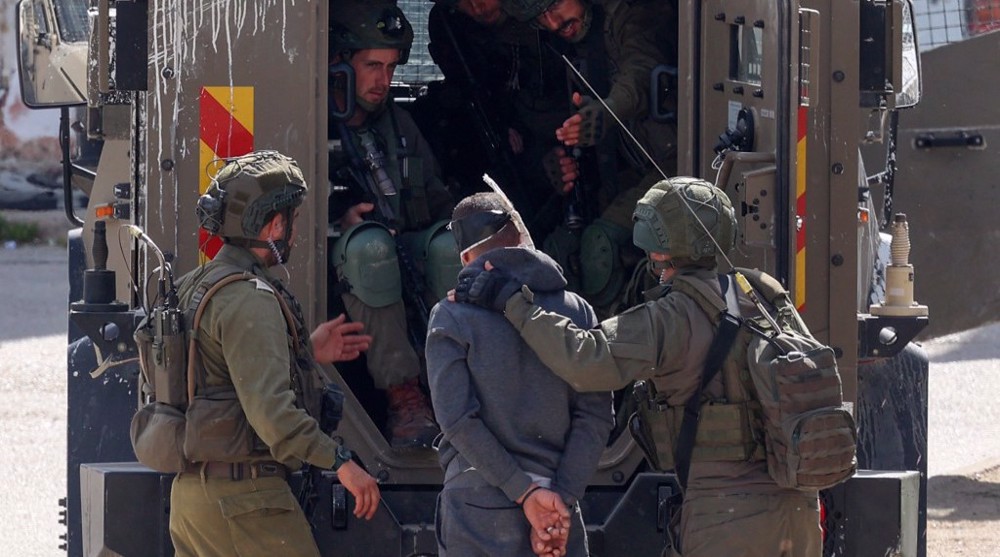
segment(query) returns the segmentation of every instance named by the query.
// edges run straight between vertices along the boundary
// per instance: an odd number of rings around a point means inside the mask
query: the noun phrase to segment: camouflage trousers
[[[202,479],[199,474],[185,474],[176,475],[172,485],[169,529],[176,557],[256,557],[287,556],[320,557],[309,525],[302,510],[284,479],[271,477],[235,481],[217,478]]]
[[[680,527],[681,553],[673,552],[673,557],[819,557],[822,553],[822,534],[819,522],[819,505],[817,495],[804,493],[765,494],[704,497],[684,501]]]

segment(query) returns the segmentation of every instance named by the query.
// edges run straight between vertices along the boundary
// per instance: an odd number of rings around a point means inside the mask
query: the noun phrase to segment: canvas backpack
[[[806,490],[817,490],[831,487],[851,477],[857,469],[856,454],[857,433],[854,418],[843,402],[842,386],[834,351],[813,337],[789,299],[788,294],[774,279],[758,271],[737,268],[734,273],[720,276],[720,281],[730,281],[734,291],[738,273],[744,277],[759,300],[758,308],[769,313],[774,323],[763,315],[741,317],[734,296],[729,304],[703,281],[682,275],[675,278],[673,289],[691,297],[716,325],[728,318],[739,325],[735,338],[725,350],[725,360],[736,365],[720,366],[729,370],[745,370],[745,373],[723,372],[723,381],[742,385],[749,401],[759,403],[760,421],[750,417],[749,422],[761,424],[768,472],[780,487]],[[705,369],[702,385],[706,385],[718,370]],[[679,442],[675,453],[680,461],[682,448]]]

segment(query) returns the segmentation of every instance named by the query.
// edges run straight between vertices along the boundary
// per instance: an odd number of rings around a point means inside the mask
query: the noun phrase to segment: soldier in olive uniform
[[[654,68],[663,65],[677,67],[677,27],[676,2],[659,0],[504,0],[504,9],[518,20],[532,22],[560,39],[568,57],[605,102],[598,102],[574,74],[569,73],[576,113],[568,117],[553,134],[568,147],[596,147],[599,189],[587,188],[587,197],[596,194],[597,200],[587,200],[585,204],[596,207],[600,217],[588,225],[579,240],[581,292],[599,309],[612,307],[627,279],[628,271],[641,256],[630,244],[631,214],[636,202],[648,188],[665,174],[671,177],[676,171],[676,122],[666,118],[654,118],[650,112],[650,79]],[[545,247],[567,270],[575,267],[556,254],[575,251],[574,241],[564,234],[556,234],[546,241]],[[659,172],[619,127],[606,105],[626,126],[659,167]],[[675,111],[675,98],[661,100],[659,111],[665,114]],[[584,183],[595,181],[595,177],[584,175]]]
[[[327,363],[356,357],[371,338],[353,335],[360,327],[343,325],[342,317],[319,326],[310,338],[296,300],[270,269],[287,261],[293,242],[296,211],[308,189],[296,162],[273,151],[262,151],[227,160],[198,206],[203,226],[214,227],[226,242],[214,259],[181,278],[179,290],[180,307],[190,307],[193,296],[201,296],[222,277],[238,273],[246,279],[225,284],[205,304],[197,335],[203,372],[188,410],[185,452],[205,456],[174,478],[171,494],[170,533],[177,556],[224,556],[319,555],[310,527],[286,480],[289,473],[306,463],[336,471],[339,480],[355,497],[355,516],[372,519],[381,497],[375,480],[351,459],[351,452],[322,432],[318,421],[323,387],[328,383],[316,361]],[[187,446],[219,435],[219,423],[234,415],[245,416],[238,434],[198,448]],[[210,415],[195,409],[214,404],[220,415]]]
[[[725,194],[707,182],[689,177],[656,183],[636,205],[633,242],[648,253],[651,271],[660,278],[661,285],[647,293],[647,302],[602,322],[598,328],[582,331],[569,318],[546,311],[533,302],[530,291],[510,276],[494,270],[464,277],[455,297],[502,311],[548,368],[582,392],[622,388],[640,379],[651,380],[670,409],[681,410],[697,389],[715,332],[711,319],[693,298],[674,285],[695,280],[725,299],[725,294],[717,270],[716,255],[727,253],[734,245],[737,230],[733,208]],[[745,414],[733,421],[732,431],[739,432],[730,458],[703,458],[695,445],[681,517],[678,554],[688,557],[744,556],[753,557],[817,557],[822,554],[817,492],[780,488],[769,475],[762,450],[747,458],[744,447],[764,438],[764,431],[746,432],[740,423],[760,424],[760,417],[748,416],[750,404],[732,405]],[[727,393],[720,373],[706,386],[702,404],[727,404]],[[760,315],[754,304],[740,291],[737,302],[742,316]],[[754,280],[780,288],[776,280],[763,273],[754,273]],[[657,445],[677,446],[677,438],[652,440]],[[722,366],[734,365],[740,361],[727,359]],[[716,452],[704,454],[718,455],[726,453],[713,446]]]
[[[335,111],[347,113],[353,99],[353,113],[330,122],[333,150],[330,155],[331,199],[330,219],[343,231],[332,252],[341,297],[351,320],[364,323],[374,338],[366,363],[377,388],[385,390],[389,404],[387,436],[394,448],[428,447],[438,432],[428,398],[417,381],[422,367],[413,343],[422,344],[424,331],[412,331],[407,318],[407,307],[425,321],[429,308],[447,292],[461,266],[452,240],[445,227],[453,205],[450,194],[441,181],[435,157],[410,115],[392,102],[390,86],[396,66],[406,62],[413,37],[413,29],[395,2],[346,0],[330,3],[330,60],[354,74],[355,90],[347,91],[343,72],[338,73],[331,90]]]

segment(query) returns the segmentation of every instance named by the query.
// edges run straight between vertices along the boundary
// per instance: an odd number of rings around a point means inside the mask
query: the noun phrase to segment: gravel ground
[[[66,313],[68,287],[65,248],[42,245],[0,250],[0,284],[8,294],[0,299],[0,420],[4,450],[0,452],[0,465],[5,477],[0,483],[0,505],[5,519],[0,521],[0,555],[52,557],[63,554],[58,549],[63,528],[58,522],[58,499],[65,495]],[[923,344],[931,359],[930,388],[928,556],[1000,556],[997,543],[1000,520],[1000,408],[995,396],[1000,390],[1000,323],[929,341]]]

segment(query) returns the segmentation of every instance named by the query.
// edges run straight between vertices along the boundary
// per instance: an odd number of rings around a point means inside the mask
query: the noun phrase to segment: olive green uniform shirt
[[[300,468],[303,461],[329,470],[334,464],[336,443],[321,431],[317,421],[296,405],[296,396],[291,387],[290,336],[286,322],[271,285],[278,282],[262,265],[262,261],[246,249],[226,244],[212,261],[196,269],[182,278],[179,293],[181,307],[186,307],[201,277],[215,266],[224,265],[251,272],[261,278],[232,283],[222,288],[207,302],[198,331],[199,347],[206,372],[205,385],[209,387],[233,386],[249,423],[259,438],[250,460],[277,460],[293,470]],[[302,339],[311,360],[311,346],[307,338]]]

